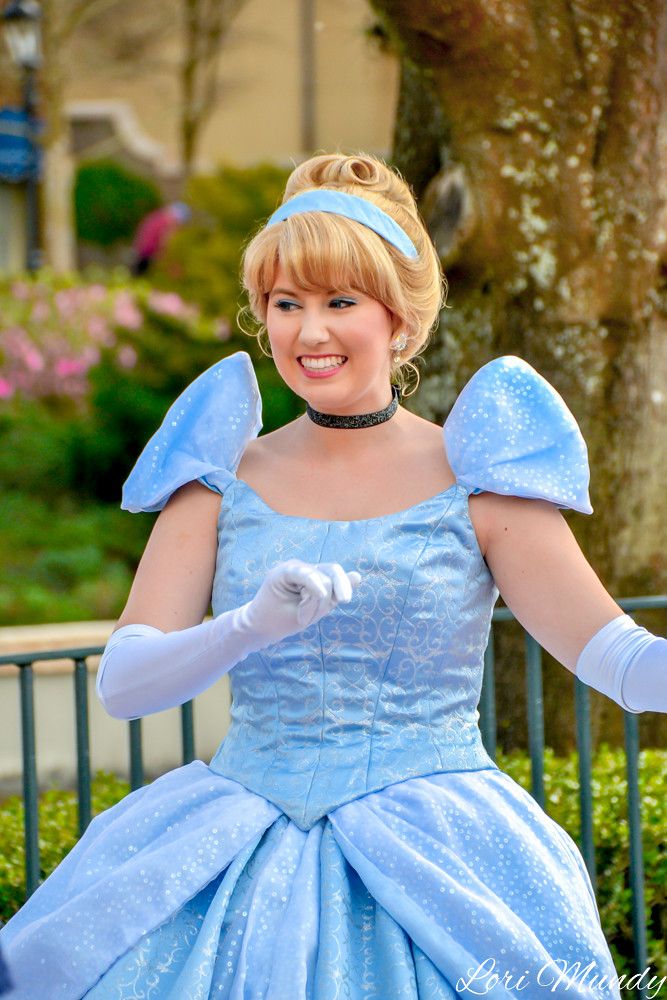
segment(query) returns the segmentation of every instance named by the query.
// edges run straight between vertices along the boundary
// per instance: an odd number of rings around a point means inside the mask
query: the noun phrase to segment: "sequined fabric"
[[[452,1000],[459,996],[621,998],[584,863],[574,842],[486,755],[480,739],[477,710],[490,617],[497,592],[477,545],[467,506],[471,491],[490,488],[588,509],[586,449],[571,416],[554,390],[520,359],[500,359],[483,368],[463,392],[444,434],[457,482],[450,488],[394,515],[357,521],[325,521],[277,514],[234,473],[246,441],[259,430],[256,385],[247,357],[236,355],[206,372],[174,405],[127,482],[123,505],[132,509],[158,509],[177,486],[197,476],[222,495],[213,608],[216,614],[252,598],[269,567],[287,558],[339,562],[363,576],[352,600],[301,633],[249,657],[232,669],[232,726],[210,765],[198,761],[169,773],[98,817],[73,851],[1,933],[19,989],[12,1000],[198,1000],[212,997],[231,1000]],[[221,443],[219,427],[233,426],[234,441]]]
[[[489,362],[477,372],[455,402],[444,427],[447,452],[451,466],[457,473],[458,480],[475,493],[484,491],[530,498],[538,497],[587,514],[593,513],[588,494],[589,474],[587,449],[575,419],[560,396],[547,381],[522,359],[508,356]]]

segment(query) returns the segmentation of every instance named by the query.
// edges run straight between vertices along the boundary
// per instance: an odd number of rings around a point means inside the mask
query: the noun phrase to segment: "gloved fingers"
[[[337,603],[346,603],[351,600],[353,587],[348,575],[341,565],[337,563],[328,563],[324,564],[319,564],[319,569],[330,577],[332,583],[333,595]]]
[[[350,602],[353,590],[361,581],[361,575],[355,571],[347,573],[339,563],[310,564],[297,559],[292,559],[279,564],[273,568],[274,584],[285,593],[300,596],[297,609],[297,620],[302,629],[318,620],[331,611],[336,604]]]
[[[332,589],[332,595],[316,600],[308,596],[301,602],[297,615],[299,622],[310,624],[320,619],[330,612],[336,604],[350,602],[353,591],[361,582],[361,575],[355,571],[348,573],[337,562],[329,564],[319,564],[318,569],[331,581]]]
[[[302,626],[305,627],[319,620],[332,610],[335,605],[335,601],[329,596],[319,597],[305,593],[297,609],[297,619]]]
[[[301,597],[297,610],[297,620],[300,626],[305,628],[325,615],[333,606],[335,602],[332,596],[333,585],[331,579],[316,566],[306,564],[296,569],[295,579],[299,580],[301,585]]]
[[[328,563],[310,564],[297,559],[292,559],[276,565],[272,571],[282,583],[294,593],[300,591],[306,579],[321,579],[327,591],[334,594],[336,601],[349,601],[352,595],[352,591],[360,584],[362,577],[357,571],[346,572],[339,563]],[[331,582],[331,589],[326,579],[317,574],[324,574]]]
[[[314,599],[309,595],[304,595],[297,609],[297,622],[301,628],[306,628],[323,616],[319,613],[321,605],[320,601]]]
[[[292,593],[305,593],[314,598],[325,598],[331,594],[331,580],[319,571],[317,566],[296,560],[292,560],[281,565],[280,581]]]

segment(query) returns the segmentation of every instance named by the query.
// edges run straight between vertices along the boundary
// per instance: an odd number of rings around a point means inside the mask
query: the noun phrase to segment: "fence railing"
[[[40,861],[38,827],[38,799],[33,664],[49,660],[72,660],[73,666],[76,736],[78,823],[79,836],[83,834],[91,819],[91,782],[89,725],[88,721],[87,660],[102,653],[102,646],[0,655],[0,666],[19,667],[26,876],[26,898],[34,892],[40,882]],[[648,965],[644,896],[645,879],[643,861],[641,809],[639,790],[639,731],[637,714],[624,712],[624,735],[628,797],[630,881],[635,969],[640,974]],[[574,676],[581,834],[580,849],[595,889],[597,880],[593,822],[590,689]],[[525,634],[528,736],[531,771],[531,793],[540,806],[545,807],[544,772],[544,719],[542,689],[542,649],[532,637]],[[484,678],[479,709],[482,738],[488,753],[495,759],[497,744],[495,686],[494,627],[485,654]],[[133,791],[144,784],[141,720],[128,721],[129,779]],[[193,702],[181,706],[181,757],[184,765],[195,758]],[[617,601],[626,612],[667,608],[667,595],[627,599]],[[511,611],[499,607],[493,613],[493,624],[514,620]]]

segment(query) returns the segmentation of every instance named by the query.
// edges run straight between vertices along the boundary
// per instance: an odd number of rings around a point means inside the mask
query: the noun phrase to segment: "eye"
[[[338,297],[331,300],[329,304],[331,308],[338,309],[343,309],[347,308],[356,304],[356,300],[346,297]]]
[[[290,312],[295,309],[299,308],[298,304],[290,300],[281,299],[274,301],[274,307],[283,312]]]

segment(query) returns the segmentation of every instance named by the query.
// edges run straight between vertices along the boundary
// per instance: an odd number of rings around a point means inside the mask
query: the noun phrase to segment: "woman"
[[[390,381],[424,345],[442,303],[439,263],[406,184],[371,156],[316,156],[293,171],[281,207],[245,250],[244,277],[254,315],[266,326],[276,366],[286,383],[307,402],[307,414],[259,440],[260,400],[248,356],[240,352],[205,371],[175,402],[126,483],[123,504],[129,510],[160,510],[125,609],[100,665],[97,690],[111,714],[129,719],[184,702],[231,670],[233,724],[209,768],[198,760],[135,792],[94,820],[79,844],[9,924],[4,936],[20,998],[263,998],[271,1000],[342,998],[452,998],[460,995],[621,997],[586,870],[576,845],[485,753],[477,724],[484,652],[497,591],[538,641],[570,669],[632,711],[667,710],[664,642],[635,627],[601,585],[580,551],[557,507],[590,512],[586,450],[576,423],[560,397],[530,366],[514,357],[484,366],[464,389],[443,430],[400,407]],[[214,619],[201,623],[212,599]]]

